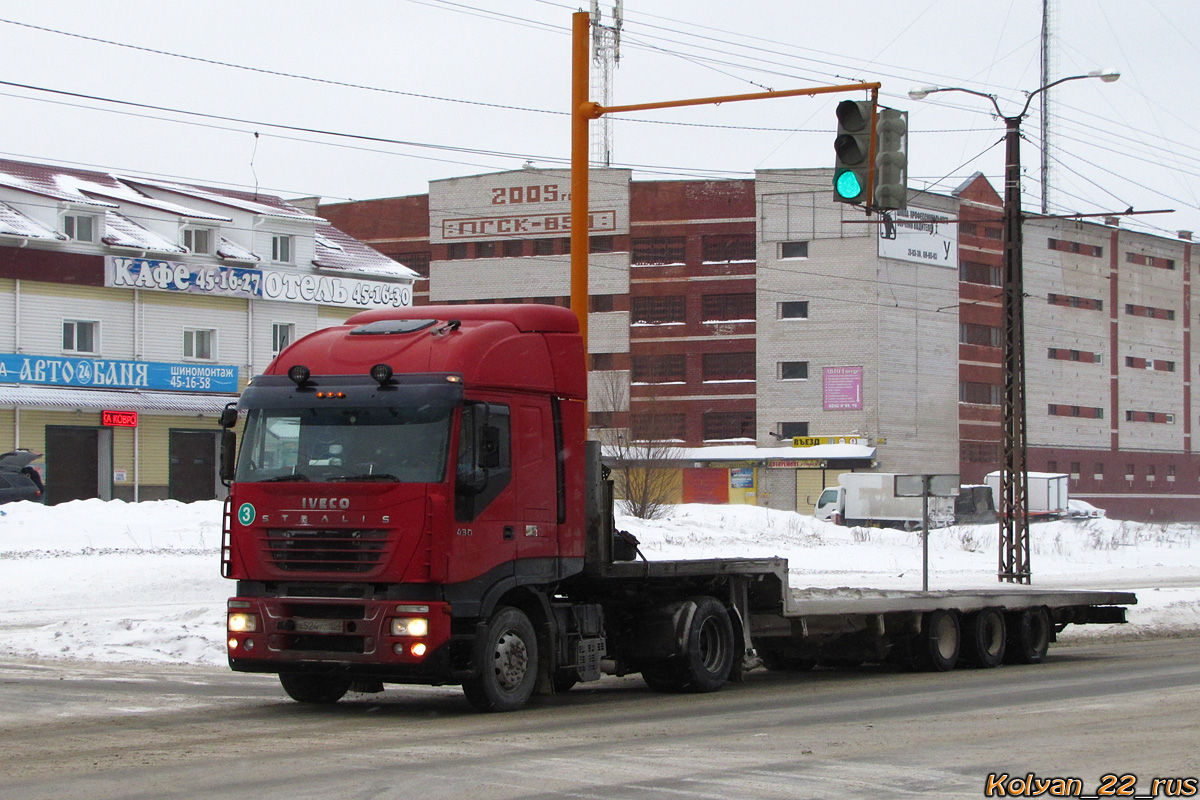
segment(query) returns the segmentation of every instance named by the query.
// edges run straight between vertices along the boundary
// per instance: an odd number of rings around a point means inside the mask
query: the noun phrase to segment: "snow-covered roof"
[[[349,272],[377,277],[412,278],[418,277],[418,273],[368,246],[326,223],[316,225],[316,242],[314,263],[318,268]]]
[[[827,444],[810,447],[760,447],[753,445],[723,445],[695,448],[662,446],[662,455],[672,460],[703,461],[728,461],[732,462],[784,460],[852,460],[870,459],[874,457],[877,448],[864,445],[850,444]],[[605,457],[616,457],[616,452],[605,447],[604,452]],[[633,452],[638,453],[636,446]]]
[[[261,259],[256,255],[222,236],[217,248],[217,255],[221,258],[226,260],[252,262],[259,262]]]
[[[309,214],[285,202],[282,198],[263,194],[258,194],[140,178],[118,176],[118,180],[133,186],[154,188],[265,216],[280,218],[324,222],[321,218]]]
[[[0,235],[9,235],[35,239],[57,240],[64,241],[67,237],[50,229],[39,222],[29,217],[6,203],[0,201]]]
[[[106,212],[104,243],[114,247],[121,247],[163,253],[187,253],[186,249],[120,214],[111,210]]]

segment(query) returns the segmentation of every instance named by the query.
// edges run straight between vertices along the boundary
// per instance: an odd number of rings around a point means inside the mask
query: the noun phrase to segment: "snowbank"
[[[221,503],[215,501],[187,504],[168,501],[133,504],[88,500],[48,507],[24,502],[0,507],[0,657],[74,658],[119,661],[224,664],[224,604],[235,585],[219,576]],[[650,560],[721,557],[787,557],[790,562],[794,587],[920,589],[922,553],[920,533],[837,527],[796,513],[745,506],[680,505],[656,522],[620,516],[617,524],[641,540],[641,551]],[[1200,526],[1139,524],[1103,519],[1036,524],[1032,530],[1034,585],[1047,588],[1113,588],[1137,590],[1140,604],[1130,612],[1132,625],[1068,628],[1071,637],[1117,635],[1180,635],[1200,633]],[[933,531],[930,537],[930,589],[996,588],[997,536],[996,526],[962,526]]]

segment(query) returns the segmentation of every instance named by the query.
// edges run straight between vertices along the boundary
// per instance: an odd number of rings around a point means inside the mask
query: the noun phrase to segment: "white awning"
[[[104,409],[192,413],[219,414],[226,404],[237,399],[235,395],[221,394],[206,395],[181,393],[85,389],[0,385],[0,407],[100,410]]]

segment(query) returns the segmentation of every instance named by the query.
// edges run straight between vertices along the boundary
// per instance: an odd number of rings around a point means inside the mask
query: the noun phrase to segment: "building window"
[[[214,233],[211,228],[195,228],[189,227],[183,229],[183,247],[191,253],[207,255],[213,253]]]
[[[1167,482],[1174,482],[1176,477],[1176,467],[1173,465],[1168,465],[1166,478]]]
[[[1081,462],[1070,462],[1070,479],[1077,481],[1080,479],[1081,466]]]
[[[611,253],[614,249],[614,237],[610,235],[597,235],[589,237],[589,252],[594,253]]]
[[[414,271],[424,278],[428,278],[430,273],[430,268],[431,254],[427,251],[422,252],[400,253],[389,256],[394,260]]]
[[[272,236],[272,261],[276,263],[290,264],[294,263],[294,251],[293,243],[294,237],[289,235],[276,234]]]
[[[1001,331],[998,327],[962,322],[960,326],[960,343],[963,344],[997,348],[1001,346]]]
[[[1002,272],[1000,266],[995,266],[965,260],[960,262],[960,281],[971,283],[994,286],[1002,286]]]
[[[751,321],[755,320],[755,295],[751,292],[745,293],[702,295],[702,320],[706,322]]]
[[[631,357],[631,383],[638,384],[684,383],[686,379],[686,356],[682,354],[665,354],[667,355],[635,356]]]
[[[1049,460],[1047,463],[1047,472],[1052,473],[1057,473],[1057,460]]]
[[[779,313],[780,319],[808,319],[808,301],[786,301],[779,304]]]
[[[595,313],[613,312],[614,308],[614,296],[609,293],[604,295],[593,295],[589,297],[589,311]]]
[[[616,427],[616,413],[607,411],[603,412],[593,412],[588,413],[589,421],[588,427],[592,429],[601,428],[612,428]]]
[[[702,236],[702,259],[704,263],[751,262],[756,261],[756,246],[754,234],[720,234]]]
[[[640,296],[631,298],[631,323],[636,324],[658,324],[683,323],[686,319],[686,308],[685,297],[681,295],[669,295],[667,296]]]
[[[631,239],[631,264],[649,266],[657,265],[684,264],[686,256],[686,237],[645,237]]]
[[[65,214],[63,218],[63,233],[69,240],[84,242],[92,242],[96,241],[97,216],[88,214]]]
[[[780,437],[785,440],[797,437],[807,437],[809,434],[809,422],[781,422],[779,431]]]
[[[183,333],[183,358],[188,359],[209,361],[215,359],[216,329],[185,329]]]
[[[959,383],[959,402],[968,404],[989,405],[1001,405],[1001,387],[997,385],[965,381]]]
[[[503,244],[503,255],[506,257],[522,257],[524,254],[524,240],[517,239],[513,240],[506,240]]]
[[[1104,477],[1104,464],[1101,462],[1094,462],[1093,479],[1096,481],[1103,481]]]
[[[64,352],[75,353],[98,354],[98,344],[99,322],[93,321],[63,320],[62,348]]]
[[[497,243],[494,241],[481,241],[475,243],[475,258],[494,258],[497,254]]]
[[[1048,241],[1048,249],[1063,252],[1074,253],[1098,258],[1103,256],[1103,247],[1071,241],[1050,238]]]
[[[800,259],[808,257],[808,241],[801,241],[797,242],[782,242],[780,245],[780,259]]]
[[[638,441],[684,441],[686,437],[686,415],[682,413],[668,413],[666,414],[633,414],[631,420],[631,436]]]
[[[755,435],[754,412],[736,412],[708,412],[703,415],[703,437],[705,441],[753,440]]]
[[[732,381],[743,382],[755,380],[755,352],[728,352],[706,353],[702,354],[702,380],[706,382]]]
[[[1148,465],[1146,473],[1146,480],[1149,482],[1154,482],[1156,478],[1156,467],[1153,465]]]
[[[468,258],[468,244],[464,242],[450,243],[447,249],[447,256],[448,260],[462,260]]]
[[[961,441],[960,446],[960,456],[962,461],[972,463],[995,464],[1000,460],[999,445],[995,442]]]
[[[547,255],[553,255],[554,251],[554,239],[535,239],[533,242],[533,251],[534,255],[542,256]]]
[[[807,380],[808,376],[808,361],[791,361],[789,362],[780,362],[780,380]]]
[[[272,328],[272,353],[277,354],[289,345],[295,338],[295,325],[292,323],[273,323]]]

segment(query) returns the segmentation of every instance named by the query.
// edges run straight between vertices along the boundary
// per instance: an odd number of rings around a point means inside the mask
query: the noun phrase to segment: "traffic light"
[[[907,113],[893,109],[879,109],[876,118],[876,149],[872,206],[880,210],[893,210],[905,208],[907,203]]]
[[[866,203],[869,185],[870,167],[870,142],[875,110],[875,102],[846,100],[839,103],[836,109],[838,125],[834,147],[836,155],[833,180],[835,201],[856,204]]]

